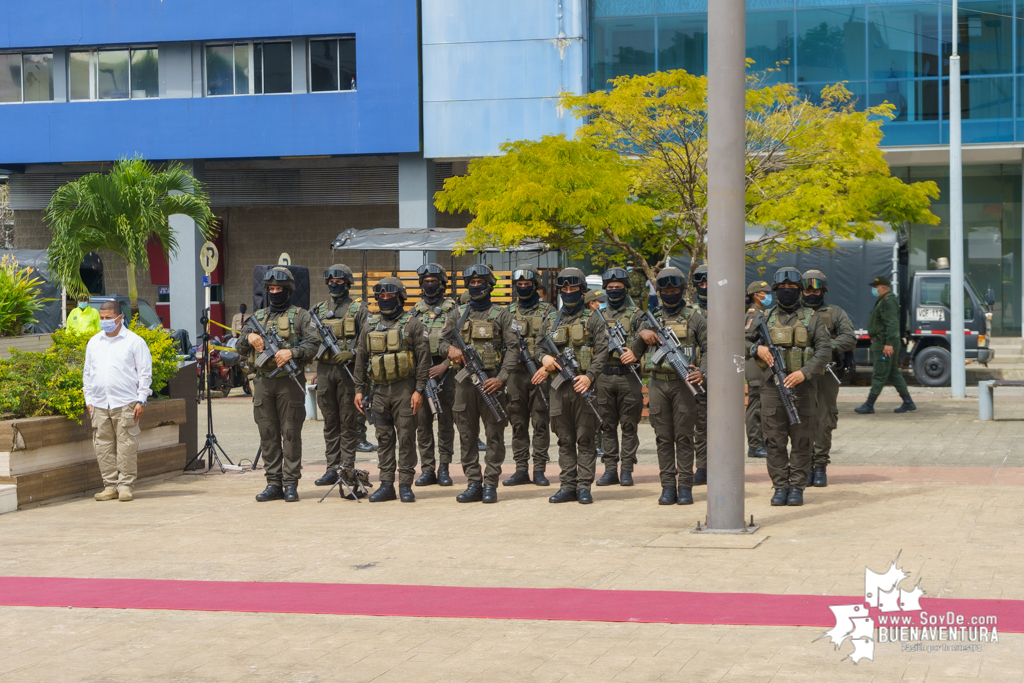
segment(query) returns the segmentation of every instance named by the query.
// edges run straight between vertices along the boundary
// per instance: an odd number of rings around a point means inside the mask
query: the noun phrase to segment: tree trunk
[[[135,274],[135,264],[128,262],[127,267],[128,293],[130,300],[130,308],[132,320],[139,314],[138,293]]]

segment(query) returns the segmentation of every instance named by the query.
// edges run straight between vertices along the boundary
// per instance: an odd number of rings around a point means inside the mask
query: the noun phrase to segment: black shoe
[[[764,446],[760,446],[760,447],[752,449],[748,449],[748,458],[767,458],[767,451]]]
[[[380,482],[378,490],[371,494],[368,499],[370,503],[377,502],[382,502],[396,500],[397,497],[395,491],[393,482]]]
[[[597,446],[596,451],[596,457],[599,459],[604,457],[604,452],[602,448]]]
[[[484,503],[497,503],[498,501],[496,486],[484,485],[482,493],[481,500]]]
[[[658,501],[658,505],[673,505],[677,503],[677,489],[673,486],[671,487],[663,487],[662,493]]]
[[[374,444],[365,440],[358,442],[356,449],[357,452],[373,452],[377,450],[377,446]]]
[[[916,410],[916,405],[909,394],[900,394],[903,401],[902,405],[894,409],[893,413],[902,413],[914,411]]]
[[[619,482],[621,486],[633,486],[634,482],[632,476],[632,471],[623,470],[621,473]]]
[[[815,470],[818,468],[813,467],[809,470],[805,486],[809,487],[813,486]]]
[[[788,488],[777,488],[771,500],[771,506],[783,506],[787,505],[789,490]]]
[[[812,471],[812,479],[813,477],[812,485],[815,487],[827,487],[827,479],[826,466],[823,465],[814,467]]]
[[[438,479],[436,475],[433,471],[422,471],[421,475],[414,482],[416,486],[426,486],[438,484]]]
[[[338,472],[331,470],[327,470],[324,475],[317,479],[314,483],[317,486],[332,486],[338,481],[339,477]]]
[[[270,484],[268,484],[265,490],[255,497],[257,502],[265,502],[275,500],[284,499],[284,494],[281,486]]]
[[[691,489],[687,487],[679,487],[678,491],[677,502],[678,505],[691,505],[694,503]]]
[[[502,481],[502,486],[515,486],[532,483],[527,470],[521,470],[517,469],[513,475]]]
[[[803,495],[802,491],[796,488],[790,488],[788,494],[786,505],[791,506],[803,506]]]
[[[466,490],[462,493],[457,495],[456,499],[458,503],[480,502],[482,499],[482,485],[478,482],[469,482]]]
[[[449,473],[449,464],[444,463],[438,465],[436,477],[438,485],[443,487],[452,486],[453,482]]]
[[[604,474],[595,482],[597,486],[607,486],[620,483],[616,468],[606,468]]]
[[[407,484],[399,484],[399,495],[401,503],[408,503],[415,502],[416,498],[411,486]]]
[[[586,489],[577,489],[577,501],[581,504],[593,504],[593,499],[590,490]]]
[[[543,467],[534,469],[533,482],[536,486],[549,486],[550,484],[549,480],[545,477],[545,471]]]
[[[486,443],[483,441],[478,439],[478,443],[477,446],[478,450],[481,454],[486,452],[487,448]]]
[[[855,409],[855,412],[862,414],[874,414],[874,404],[878,396],[869,394],[867,399],[864,404]]]
[[[693,486],[707,485],[707,470],[704,468],[697,468],[693,476]]]
[[[563,487],[554,495],[549,498],[549,503],[563,503],[577,501],[578,498],[576,490],[565,488]]]
[[[283,498],[287,502],[297,502],[300,500],[299,496],[297,492],[297,485],[293,484],[284,486]]]

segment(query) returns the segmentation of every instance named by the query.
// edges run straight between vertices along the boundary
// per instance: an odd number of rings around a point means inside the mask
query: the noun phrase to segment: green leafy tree
[[[54,300],[49,298],[42,298],[39,294],[38,287],[44,282],[41,278],[34,276],[32,268],[21,268],[12,254],[5,254],[0,261],[0,337],[13,336],[21,334],[25,326],[36,321],[35,314],[42,308],[43,304]]]
[[[124,259],[127,265],[127,276],[132,315],[138,312],[137,270],[150,267],[146,247],[150,239],[157,239],[166,257],[176,255],[179,248],[175,233],[169,222],[170,215],[181,214],[191,218],[202,235],[209,240],[215,235],[214,217],[209,207],[209,200],[200,183],[181,165],[175,163],[161,170],[141,158],[123,158],[114,164],[111,172],[88,174],[59,188],[53,195],[44,216],[54,236],[47,253],[50,271],[73,296],[88,293],[79,273],[80,264],[89,252],[106,248]]]

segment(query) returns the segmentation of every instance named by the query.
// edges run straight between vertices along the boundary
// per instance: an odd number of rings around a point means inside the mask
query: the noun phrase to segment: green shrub
[[[36,312],[42,308],[43,303],[54,300],[41,298],[36,288],[43,282],[41,278],[32,277],[32,268],[19,268],[17,262],[11,254],[6,254],[0,261],[0,337],[20,335],[25,326],[36,321],[34,316]]]
[[[89,336],[65,330],[57,330],[53,335],[53,345],[45,352],[13,352],[10,359],[0,359],[0,419],[62,415],[79,423],[85,408],[82,386],[82,370]],[[135,318],[129,328],[145,340],[153,358],[153,377],[151,387],[154,394],[160,391],[177,371],[177,356],[171,337],[162,329],[148,330]]]

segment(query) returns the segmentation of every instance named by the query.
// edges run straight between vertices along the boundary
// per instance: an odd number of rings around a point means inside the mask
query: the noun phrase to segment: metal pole
[[[966,392],[964,321],[964,287],[962,167],[960,61],[958,53],[958,1],[952,0],[952,47],[950,59],[950,121],[949,132],[950,154],[950,264],[951,318],[950,327],[952,366],[951,371],[951,394],[953,398],[965,398]]]
[[[708,344],[709,352],[707,525],[711,531],[744,531],[744,376],[743,372],[745,195],[745,0],[716,0],[709,3],[708,152],[708,217],[709,311]]]

